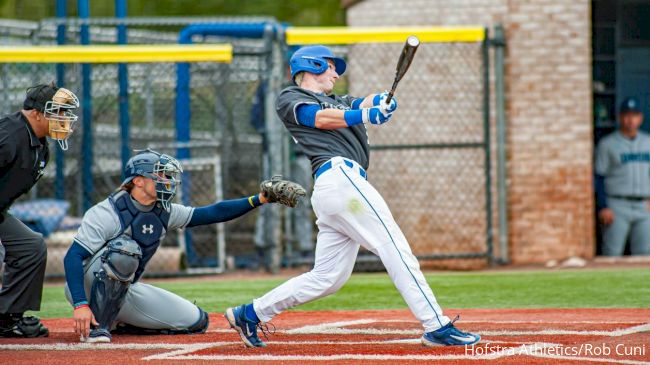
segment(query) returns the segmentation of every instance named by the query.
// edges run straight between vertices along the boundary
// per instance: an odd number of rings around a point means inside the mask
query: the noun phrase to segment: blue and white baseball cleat
[[[235,329],[239,334],[242,340],[247,347],[264,347],[267,345],[262,341],[261,341],[257,334],[257,329],[260,325],[260,321],[249,320],[245,314],[245,305],[240,305],[242,306],[228,308],[225,312],[224,316],[230,324],[231,328]]]
[[[438,346],[463,346],[472,345],[478,343],[480,340],[480,335],[473,334],[461,331],[454,326],[454,322],[460,317],[456,317],[453,321],[435,331],[428,332],[423,335],[421,339],[422,344],[429,347]]]

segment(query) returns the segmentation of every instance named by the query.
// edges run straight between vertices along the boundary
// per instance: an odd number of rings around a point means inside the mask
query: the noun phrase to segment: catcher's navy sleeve
[[[245,214],[261,204],[258,195],[252,196],[254,197],[222,201],[218,203],[206,206],[195,208],[191,219],[187,226],[188,227],[224,222],[237,218]]]
[[[64,261],[64,266],[66,281],[75,306],[80,304],[87,303],[87,300],[84,289],[84,277],[83,260],[92,256],[90,252],[89,252],[76,242],[73,242],[65,256]]]

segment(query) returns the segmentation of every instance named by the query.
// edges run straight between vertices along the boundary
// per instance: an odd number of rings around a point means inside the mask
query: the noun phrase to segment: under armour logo
[[[142,233],[145,234],[153,234],[154,232],[154,225],[152,224],[148,225],[143,225],[142,228]]]

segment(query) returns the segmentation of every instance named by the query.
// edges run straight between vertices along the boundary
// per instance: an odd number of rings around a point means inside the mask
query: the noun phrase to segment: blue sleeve
[[[597,211],[602,209],[607,208],[607,199],[605,189],[605,177],[601,175],[595,174],[595,183],[596,203],[596,207]]]
[[[300,124],[311,128],[315,128],[315,123],[316,113],[321,110],[319,105],[315,104],[302,104],[297,107],[296,113],[298,121]]]
[[[84,275],[83,260],[92,256],[90,252],[89,252],[76,242],[73,242],[68,251],[64,259],[64,266],[66,281],[71,294],[74,305],[87,303],[87,300],[84,288]]]
[[[359,98],[352,101],[351,108],[354,109],[359,109],[362,102],[363,102],[364,98]]]
[[[188,227],[224,222],[240,217],[258,206],[262,205],[259,200],[259,196],[256,195],[251,197],[224,201],[211,205],[195,208],[191,219],[187,226]]]

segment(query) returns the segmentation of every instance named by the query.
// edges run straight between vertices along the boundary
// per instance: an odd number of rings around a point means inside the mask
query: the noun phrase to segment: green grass
[[[568,271],[527,271],[448,273],[432,273],[425,276],[443,308],[599,308],[618,307],[645,308],[650,307],[650,269],[587,270]],[[148,282],[176,293],[195,302],[209,312],[220,312],[229,306],[248,302],[282,283],[285,279],[194,281],[189,277],[186,281],[169,282],[149,280]],[[386,273],[373,274],[354,274],[347,284],[336,294],[299,307],[295,310],[339,310],[392,309],[407,308]],[[63,296],[63,285],[46,285],[41,310],[38,315],[44,318],[71,316],[71,308]]]

